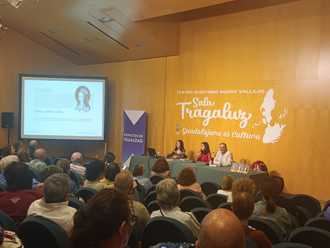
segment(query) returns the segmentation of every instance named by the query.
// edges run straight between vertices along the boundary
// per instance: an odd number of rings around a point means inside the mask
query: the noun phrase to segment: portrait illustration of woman
[[[91,108],[90,105],[91,94],[89,89],[85,86],[81,86],[76,89],[75,94],[76,104],[77,102],[76,109],[78,111],[89,112]]]

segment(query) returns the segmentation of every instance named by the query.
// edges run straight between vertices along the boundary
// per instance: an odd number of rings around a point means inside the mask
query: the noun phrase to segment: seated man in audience
[[[34,153],[35,160],[34,158],[31,162],[30,160],[29,166],[34,173],[38,180],[40,180],[40,173],[48,166],[46,162],[45,162],[47,158],[47,154],[46,150],[42,148],[38,148]]]
[[[80,181],[75,174],[72,173],[70,169],[70,161],[66,159],[58,159],[56,162],[56,166],[64,171],[62,172],[68,175],[70,179],[69,183],[70,187],[70,193],[75,193],[78,189],[80,186]]]
[[[81,177],[83,179],[85,178],[85,174],[86,170],[85,166],[83,164],[83,157],[82,153],[78,152],[74,152],[71,156],[71,162],[70,167],[71,171],[75,173]]]
[[[74,217],[74,225],[71,236],[71,240],[72,248],[88,248],[92,247],[99,248],[122,248],[126,247],[129,239],[130,233],[134,224],[134,219],[132,213],[131,213],[128,199],[126,195],[111,189],[105,189],[100,192],[87,203],[87,206],[79,210]]]
[[[95,189],[97,191],[99,191],[105,188],[106,185],[100,181],[104,178],[104,173],[105,167],[103,162],[98,160],[94,160],[86,164],[86,173],[85,175],[86,179],[84,183],[84,187]]]
[[[224,176],[222,179],[221,185],[221,189],[218,190],[217,193],[223,195],[227,196],[227,202],[232,202],[232,190],[233,178],[229,176]]]
[[[195,172],[193,167],[186,167],[182,169],[177,177],[178,188],[179,190],[183,190],[185,189],[190,190],[194,192],[202,198],[206,198],[206,197],[203,193],[200,185],[197,181]]]
[[[7,192],[0,192],[0,209],[12,218],[18,223],[22,221],[26,217],[27,211],[32,202],[42,197],[43,195],[32,189],[32,185],[33,175],[28,166],[22,163],[18,162],[14,162],[7,166],[4,172],[4,175],[7,182]]]
[[[243,228],[240,222],[237,218],[231,211],[224,209],[216,209],[209,213],[204,219],[201,225],[200,233],[197,241],[196,242],[196,248],[245,248],[245,237]]]
[[[120,173],[120,169],[119,165],[115,164],[110,164],[112,165],[106,165],[104,179],[101,180],[101,182],[105,184],[105,187],[110,188],[108,187],[113,187],[114,185],[115,178],[118,173]]]
[[[133,190],[134,181],[132,176],[130,172],[128,171],[121,171],[115,178],[115,183],[114,181],[115,190],[129,196],[129,200],[133,198],[134,188]],[[137,217],[136,230],[138,235],[142,240],[142,234],[145,227],[150,218],[149,213],[145,206],[141,203],[137,201],[132,200],[132,210],[134,211],[134,215]]]
[[[63,173],[63,170],[60,168],[54,165],[49,165],[51,166],[47,166],[44,170],[41,171],[39,178],[40,178],[40,182],[33,188],[37,191],[41,193],[39,194],[43,194],[44,188],[44,183],[47,178],[54,174],[61,173]]]
[[[35,152],[40,146],[40,145],[39,141],[35,140],[31,140],[28,145],[28,152],[31,159],[35,159],[34,154],[35,156]]]
[[[172,179],[165,179],[160,182],[156,185],[157,200],[160,210],[155,211],[151,213],[151,218],[155,217],[162,216],[175,219],[186,225],[192,232],[195,237],[197,237],[200,229],[200,225],[199,223],[192,213],[188,212],[184,212],[178,207],[180,195],[176,182]]]
[[[8,165],[14,162],[18,162],[19,160],[19,158],[15,155],[9,155],[5,157],[3,157],[0,161],[0,185],[2,189],[5,189],[7,187],[7,183],[5,177],[4,178],[4,173],[5,167],[6,169]]]
[[[233,211],[240,220],[245,231],[246,237],[249,238],[255,242],[257,248],[270,248],[272,247],[272,243],[262,231],[256,230],[248,225],[248,220],[252,214],[254,209],[254,201],[255,203],[254,197],[250,194],[246,192],[239,192],[234,194],[233,204],[232,207]]]
[[[168,162],[164,159],[158,159],[152,167],[151,176],[149,180],[149,181],[146,182],[144,186],[145,187],[145,191],[148,192],[148,191],[153,185],[157,185],[158,182],[165,178],[166,178],[170,177],[170,170]]]

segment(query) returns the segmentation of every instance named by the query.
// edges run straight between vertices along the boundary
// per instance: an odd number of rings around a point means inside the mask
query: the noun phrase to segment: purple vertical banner
[[[125,110],[123,115],[124,123],[123,143],[122,148],[122,157],[123,161],[127,161],[131,156],[137,155],[141,155],[145,153],[146,143],[147,121],[147,114],[145,111],[129,110]]]

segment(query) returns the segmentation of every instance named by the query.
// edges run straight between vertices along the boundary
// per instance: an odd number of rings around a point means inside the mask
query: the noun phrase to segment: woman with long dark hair
[[[183,159],[187,158],[185,149],[184,144],[185,143],[181,140],[177,140],[176,145],[172,152],[173,153],[170,153],[167,157],[167,158],[176,159]]]
[[[207,165],[211,163],[212,163],[212,157],[210,149],[208,142],[202,142],[201,145],[201,149],[199,155],[197,159],[197,161],[206,163]]]

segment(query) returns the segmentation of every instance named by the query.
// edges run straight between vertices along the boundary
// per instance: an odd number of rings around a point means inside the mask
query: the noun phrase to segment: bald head
[[[71,156],[71,162],[73,163],[82,164],[83,162],[83,157],[82,153],[78,152],[74,152]]]
[[[35,159],[40,159],[38,160],[45,161],[47,158],[47,151],[43,148],[39,148],[35,150],[34,155]]]
[[[204,219],[202,223],[200,232],[198,240],[196,244],[196,248],[245,248],[245,236],[243,228],[240,221],[238,219],[231,211],[224,209],[216,209],[209,213]]]

